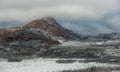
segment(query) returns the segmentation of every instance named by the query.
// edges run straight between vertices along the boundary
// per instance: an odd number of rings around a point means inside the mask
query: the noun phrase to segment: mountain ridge
[[[75,33],[74,33],[71,31],[66,29],[59,25],[55,19],[53,18],[48,18],[50,17],[46,18],[45,18],[34,20],[25,25],[21,27],[15,27],[3,29],[0,30],[0,40],[13,42],[15,41],[24,40],[22,41],[37,40],[35,41],[40,40],[41,44],[42,43],[52,44],[50,45],[55,44],[57,45],[61,43],[56,39],[70,39],[68,40],[73,39],[75,39]]]

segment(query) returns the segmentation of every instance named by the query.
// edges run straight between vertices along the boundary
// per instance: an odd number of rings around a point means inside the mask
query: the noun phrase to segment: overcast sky
[[[26,23],[32,20],[44,17],[48,17],[47,16],[56,18],[57,20],[61,25],[78,33],[85,34],[94,34],[106,32],[105,33],[111,32],[115,32],[120,31],[120,0],[0,0],[0,23],[1,27],[5,27],[5,24],[8,26],[14,25],[11,23],[14,22],[15,22],[16,25],[20,24],[20,23],[16,24],[16,23],[17,21],[22,23]],[[6,23],[4,24],[5,21]]]

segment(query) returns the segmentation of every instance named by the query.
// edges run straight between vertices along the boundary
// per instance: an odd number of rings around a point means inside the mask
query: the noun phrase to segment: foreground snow
[[[45,59],[39,58],[40,59],[25,60],[21,62],[14,62],[0,61],[0,72],[58,72],[64,70],[71,70],[80,69],[84,69],[92,66],[101,67],[101,66],[104,67],[108,67],[115,66],[110,64],[104,63],[98,63],[94,62],[86,63],[78,63],[80,62],[68,63],[65,64],[61,63],[55,63],[57,62],[55,61],[59,59]],[[66,59],[62,59],[60,60],[64,60]]]

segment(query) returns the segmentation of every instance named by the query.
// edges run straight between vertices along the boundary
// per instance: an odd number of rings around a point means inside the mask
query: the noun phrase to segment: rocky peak
[[[70,38],[70,35],[67,30],[66,32],[66,29],[65,29],[57,23],[55,19],[50,17],[45,17],[47,18],[38,19],[31,22],[24,26],[24,27],[29,28],[37,28],[42,30],[48,33],[49,36],[53,37],[57,37]]]
[[[49,26],[53,24],[55,24],[53,25],[57,24],[56,20],[53,18],[45,17],[47,18],[38,19],[31,22],[24,26],[31,28],[32,27],[33,28],[38,27],[42,27],[40,28],[44,27]]]

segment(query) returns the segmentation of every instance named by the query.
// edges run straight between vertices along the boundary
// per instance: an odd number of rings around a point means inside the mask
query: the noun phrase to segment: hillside
[[[3,29],[0,30],[0,40],[3,42],[0,42],[0,44],[5,45],[25,45],[26,47],[26,42],[28,47],[30,43],[31,45],[32,43],[32,41],[36,43],[37,44],[41,44],[39,45],[43,44],[56,45],[60,44],[61,43],[57,40],[61,39],[65,40],[69,40],[77,38],[77,34],[76,34],[71,31],[66,29],[61,26],[57,22],[54,18],[46,17],[48,18],[45,18],[34,20],[25,25],[21,27],[15,27]]]

